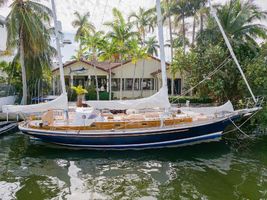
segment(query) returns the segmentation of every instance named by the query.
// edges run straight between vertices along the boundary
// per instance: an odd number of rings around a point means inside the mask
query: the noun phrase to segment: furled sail
[[[36,104],[28,105],[6,105],[2,106],[2,111],[5,113],[23,113],[28,114],[32,113],[43,112],[54,109],[67,109],[68,107],[68,102],[67,93],[62,93],[60,96],[53,100],[48,102]]]
[[[226,103],[220,106],[206,107],[181,107],[180,109],[182,112],[187,111],[191,111],[197,113],[201,113],[207,115],[218,113],[225,112],[234,112],[234,109],[232,104],[231,101],[227,101]]]
[[[166,108],[170,107],[170,103],[168,97],[167,88],[163,87],[158,91],[158,92],[153,95],[149,97],[140,99],[132,100],[124,100],[104,101],[86,101],[86,105],[87,104],[97,109],[107,109],[116,110],[135,109],[142,109],[161,108]]]

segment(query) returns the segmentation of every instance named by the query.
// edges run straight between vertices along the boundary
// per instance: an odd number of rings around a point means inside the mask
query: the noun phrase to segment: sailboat
[[[259,107],[250,108],[239,110],[234,110],[233,106],[229,100],[225,105],[215,107],[197,108],[184,107],[180,108],[171,107],[168,97],[165,59],[163,43],[163,33],[160,0],[156,0],[157,4],[158,30],[160,46],[160,50],[162,77],[163,82],[162,87],[158,92],[150,97],[135,100],[99,101],[91,101],[83,102],[90,106],[86,107],[72,109],[68,109],[63,70],[61,59],[60,48],[57,35],[57,43],[59,57],[61,85],[63,93],[60,98],[45,104],[32,105],[31,107],[23,106],[20,107],[8,106],[3,107],[6,113],[13,112],[28,111],[47,110],[40,119],[32,119],[22,122],[19,126],[21,132],[34,138],[38,138],[45,142],[76,148],[119,150],[134,149],[160,148],[178,146],[210,141],[216,141],[220,139],[225,128],[236,120],[246,115],[248,115],[262,108]],[[240,67],[237,63],[237,65],[250,91],[255,102],[257,101],[252,92]],[[52,7],[54,11],[54,19],[56,30],[56,34],[58,34],[54,1],[52,0]],[[232,48],[221,26],[219,26],[229,49]],[[231,55],[238,64],[234,52],[230,50]],[[219,25],[218,18],[216,18],[216,13],[212,9],[212,13]],[[53,107],[60,108],[55,110]]]

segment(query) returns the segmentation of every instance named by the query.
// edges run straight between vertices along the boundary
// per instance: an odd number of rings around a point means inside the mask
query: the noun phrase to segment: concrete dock
[[[7,121],[7,119],[10,121],[23,121],[23,117],[21,114],[17,114],[11,113],[13,114],[8,114],[8,117],[6,113],[0,113],[0,121]]]

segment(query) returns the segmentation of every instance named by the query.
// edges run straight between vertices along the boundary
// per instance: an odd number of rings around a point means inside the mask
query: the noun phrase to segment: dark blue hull
[[[235,120],[239,117],[234,115],[231,119],[227,118],[212,122],[204,124],[200,124],[192,126],[182,127],[169,127],[153,129],[149,129],[137,131],[119,132],[87,132],[79,133],[71,132],[49,131],[31,129],[20,127],[21,131],[26,134],[36,138],[40,139],[45,142],[79,148],[100,149],[136,149],[155,148],[159,148],[183,145],[194,143],[197,143],[209,140],[219,140],[224,129],[230,124],[231,124],[231,120]]]

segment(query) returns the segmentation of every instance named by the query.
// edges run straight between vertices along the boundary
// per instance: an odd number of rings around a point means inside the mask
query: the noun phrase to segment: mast
[[[57,54],[59,65],[60,75],[60,79],[62,91],[63,94],[67,93],[66,92],[65,81],[64,77],[64,73],[62,59],[60,44],[59,37],[59,32],[57,20],[56,9],[54,0],[51,0],[52,8],[53,17],[55,29],[56,40]]]
[[[255,103],[257,103],[257,101],[248,82],[242,69],[236,57],[232,47],[229,41],[221,24],[217,16],[216,12],[213,7],[211,3],[211,0],[209,0],[211,14],[215,19],[216,23],[217,23],[222,34],[226,44],[232,57],[238,68],[247,87]]]
[[[162,16],[161,11],[160,0],[156,0],[157,19],[158,29],[158,33],[160,48],[160,56],[161,64],[162,82],[162,87],[165,87],[166,91],[168,90],[167,85],[166,65],[165,59],[164,44],[163,30],[162,21]]]

